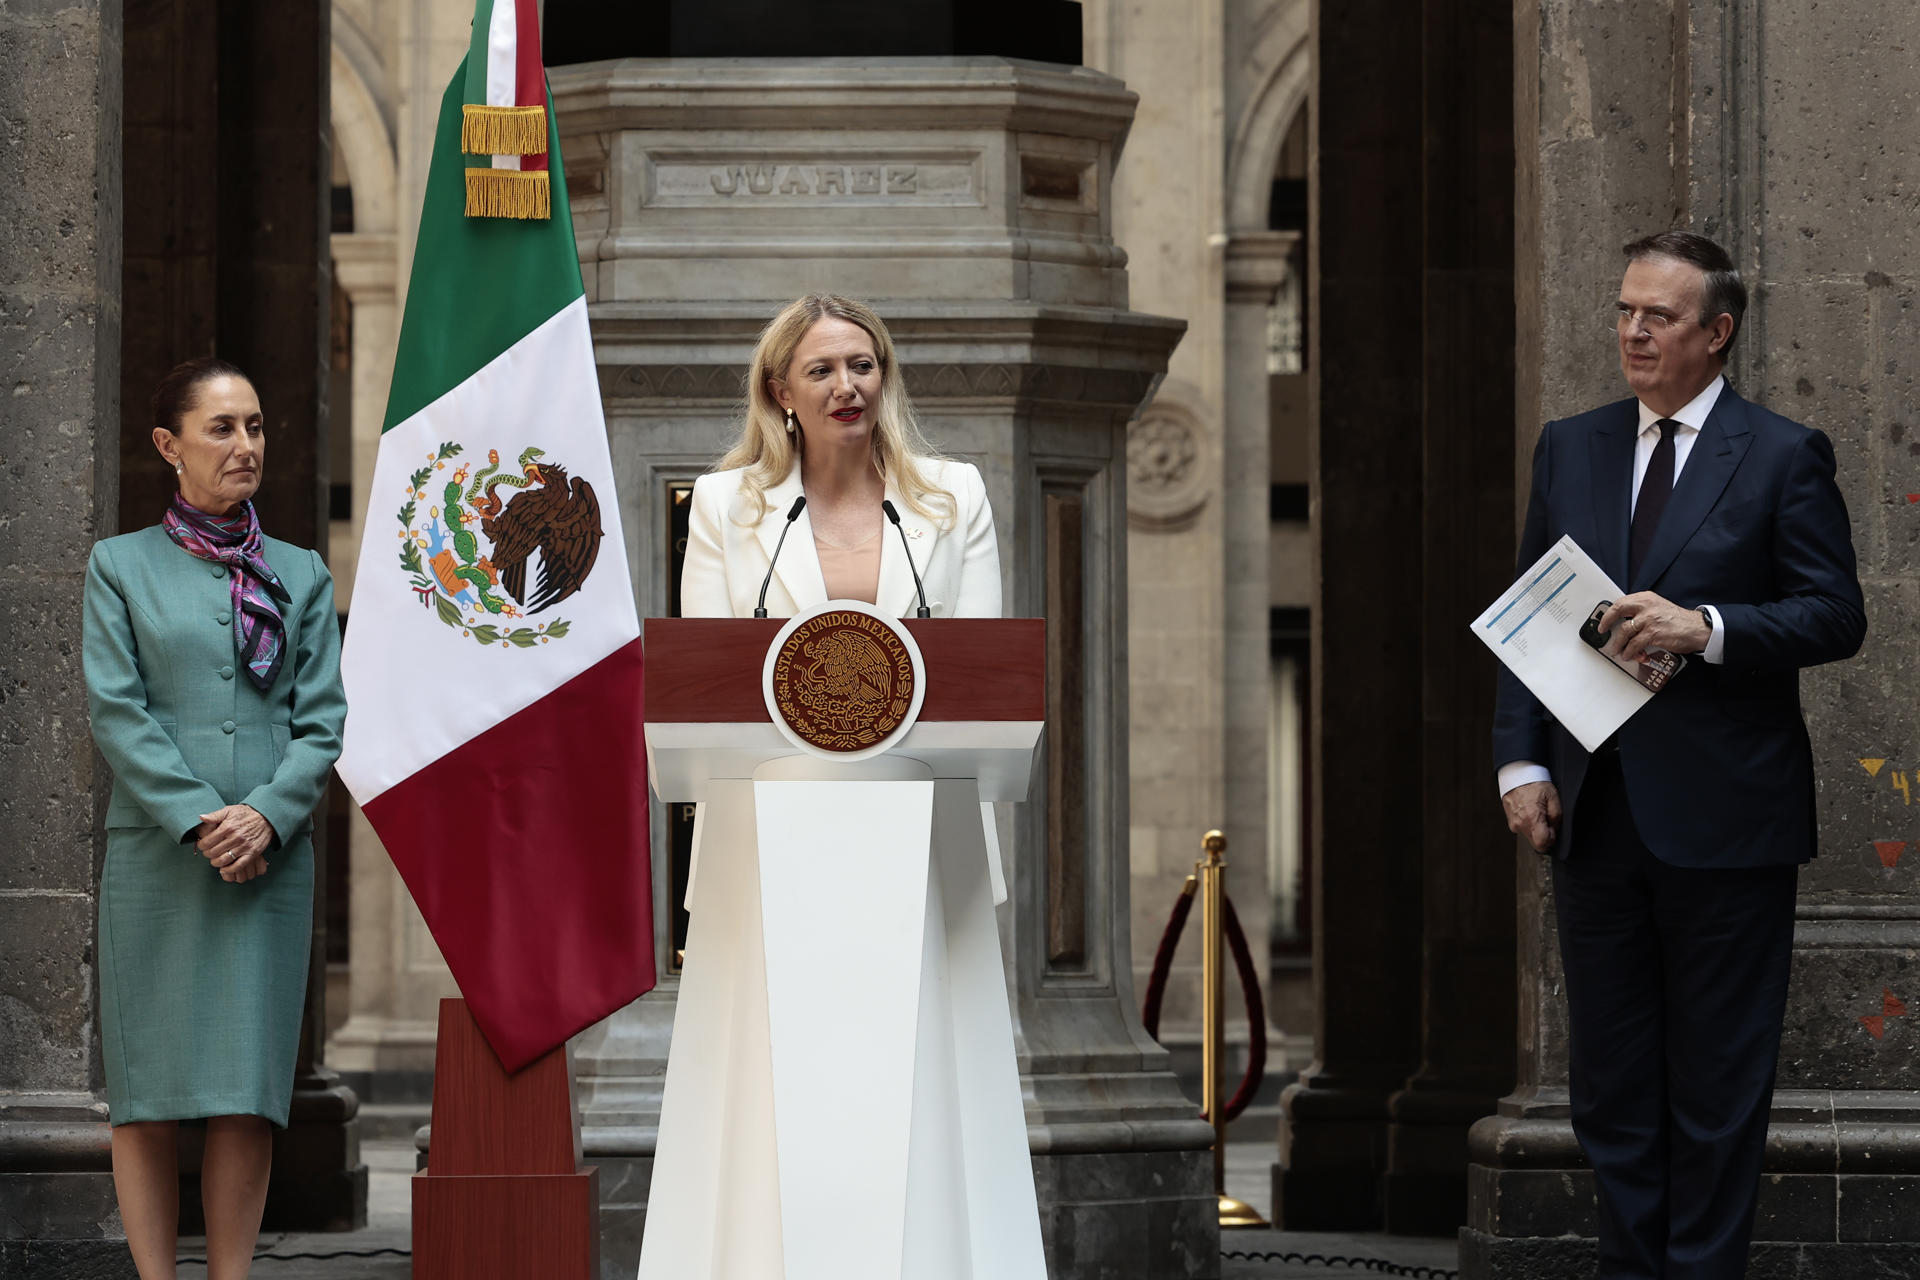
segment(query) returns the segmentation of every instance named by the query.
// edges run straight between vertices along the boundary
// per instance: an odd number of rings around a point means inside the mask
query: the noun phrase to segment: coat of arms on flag
[[[478,0],[473,47],[443,99],[341,665],[351,705],[339,770],[407,883],[483,1033],[511,1071],[647,991],[655,983],[639,635],[573,227],[540,60],[534,0]]]
[[[402,527],[399,561],[416,596],[444,622],[481,643],[529,648],[565,636],[571,627],[564,617],[516,627],[512,621],[541,613],[578,592],[596,563],[603,534],[597,497],[591,484],[557,462],[540,462],[546,451],[532,445],[520,452],[518,472],[502,472],[498,450],[488,450],[488,463],[476,472],[461,464],[439,488],[440,502],[432,503],[431,492],[449,461],[465,451],[460,442],[446,441],[427,457],[427,463],[408,477],[405,499],[396,515]],[[500,496],[500,488],[523,491],[510,499]]]

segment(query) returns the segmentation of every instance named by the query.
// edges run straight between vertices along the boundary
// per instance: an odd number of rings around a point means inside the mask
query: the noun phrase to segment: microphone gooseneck
[[[917,618],[930,618],[930,612],[927,604],[923,585],[912,556],[911,547],[901,523],[900,517],[890,500],[883,499],[882,504],[883,512],[899,533],[914,580],[919,601],[916,613]]]
[[[757,605],[753,613],[754,618],[767,618],[765,599],[785,538],[806,505],[806,497],[802,495],[795,499],[788,512],[773,554],[770,559],[769,568],[760,588]]]

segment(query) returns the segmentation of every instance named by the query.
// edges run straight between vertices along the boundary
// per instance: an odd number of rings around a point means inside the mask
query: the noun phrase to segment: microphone
[[[806,497],[802,495],[795,499],[786,516],[786,521],[778,539],[775,550],[770,560],[769,569],[760,589],[757,606],[752,613],[754,618],[767,618],[765,600],[777,560],[784,543],[785,538],[806,505]]]
[[[901,523],[900,517],[890,500],[883,499],[882,504],[883,512],[899,533],[915,583],[920,603],[916,612],[917,618],[930,618],[930,611],[927,605],[923,585],[912,557],[911,548]]]

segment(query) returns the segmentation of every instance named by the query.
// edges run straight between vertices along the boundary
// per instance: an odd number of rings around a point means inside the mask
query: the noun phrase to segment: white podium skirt
[[[1047,1280],[977,789],[971,781],[932,781],[916,762],[880,757],[861,770],[890,780],[781,780],[819,770],[811,761],[774,761],[754,781],[714,782],[699,823],[689,929],[639,1266],[639,1280]]]

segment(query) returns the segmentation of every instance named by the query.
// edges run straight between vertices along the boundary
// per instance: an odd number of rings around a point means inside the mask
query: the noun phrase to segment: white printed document
[[[1589,752],[1596,749],[1635,713],[1684,665],[1684,658],[1650,649],[1647,663],[1624,662],[1597,648],[1599,615],[1624,593],[1570,538],[1564,536],[1473,622],[1471,629]]]

